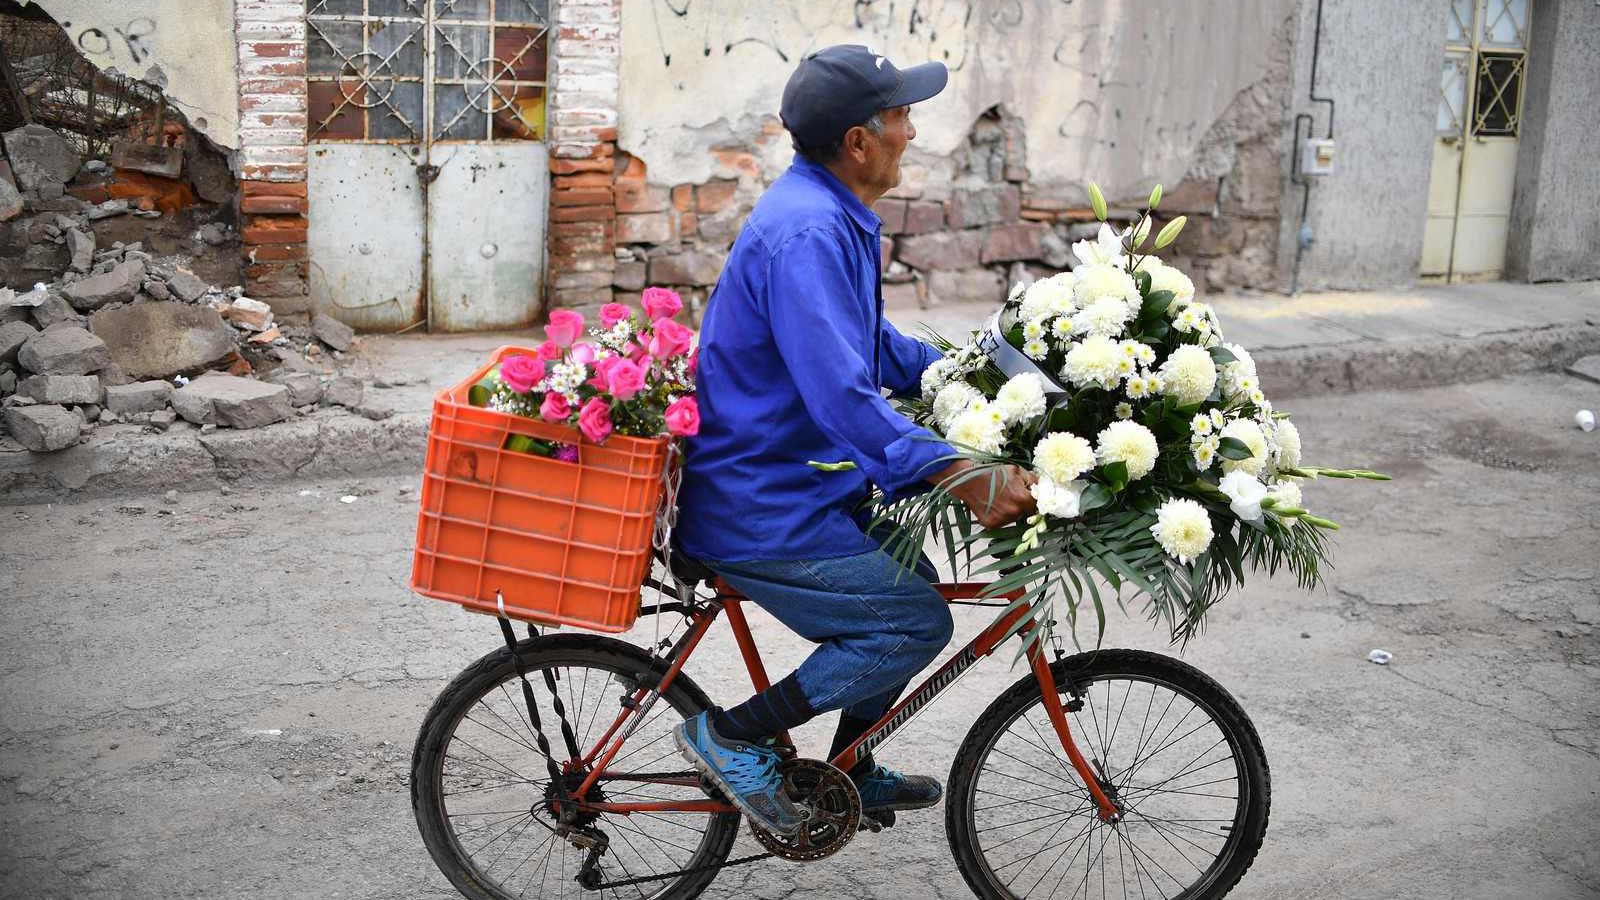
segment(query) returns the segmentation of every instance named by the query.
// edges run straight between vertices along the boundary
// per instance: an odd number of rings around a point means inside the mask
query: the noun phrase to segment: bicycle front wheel
[[[1270,801],[1269,772],[1258,734],[1238,703],[1209,676],[1177,660],[1143,651],[1106,650],[1074,655],[1051,666],[1064,703],[1081,706],[1067,715],[1073,738],[1125,812],[1119,824],[1104,823],[1045,714],[1037,679],[1022,678],[990,705],[968,734],[951,769],[946,831],[959,869],[976,895],[987,900],[1024,898],[1137,897],[1146,900],[1215,900],[1226,895],[1250,867],[1265,835]]]
[[[540,725],[536,732],[514,659],[506,648],[485,656],[454,679],[433,705],[419,733],[412,766],[412,804],[425,845],[441,870],[464,896],[476,900],[574,898],[682,900],[699,896],[726,858],[738,833],[739,817],[731,813],[580,813],[577,826],[608,841],[587,886],[577,880],[590,852],[558,831],[557,796],[537,734],[542,731],[569,791],[577,788],[594,764],[584,759],[625,708],[620,704],[644,682],[653,682],[653,660],[642,649],[618,640],[586,635],[553,635],[521,641],[515,649],[526,671]],[[705,800],[696,775],[679,756],[670,734],[678,724],[710,706],[709,698],[681,672],[598,778],[591,800],[615,803]]]

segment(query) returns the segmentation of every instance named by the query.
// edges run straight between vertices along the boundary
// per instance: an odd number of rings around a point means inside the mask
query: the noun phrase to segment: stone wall
[[[1593,93],[1600,84],[1600,7],[1585,0],[1542,0],[1534,7],[1524,115],[1507,254],[1507,276],[1528,281],[1600,279],[1600,178],[1595,165],[1594,136],[1600,132],[1600,108]]]

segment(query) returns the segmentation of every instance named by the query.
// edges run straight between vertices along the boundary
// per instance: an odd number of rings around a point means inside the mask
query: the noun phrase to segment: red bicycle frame
[[[603,776],[609,780],[646,780],[652,783],[699,786],[699,779],[632,778],[604,771],[651,707],[643,700],[652,690],[640,685],[607,730],[580,761],[591,770],[572,796],[584,811],[621,814],[642,813],[734,813],[737,808],[715,800],[583,803],[582,799]],[[1025,604],[990,625],[873,725],[869,731],[829,762],[847,772],[863,755],[884,742],[981,659],[993,654],[1013,626],[1030,612]],[[673,661],[653,690],[659,695],[667,690],[721,611],[725,611],[756,691],[766,690],[771,684],[741,604],[745,598],[719,578],[715,601],[692,617],[690,628],[671,654]],[[1076,746],[1039,633],[1031,630],[1022,635],[1031,669],[1040,686],[1044,709],[1072,765],[1089,792],[1101,821],[1116,821],[1122,811],[1104,791],[1092,767]],[[995,598],[984,598],[985,582],[959,582],[934,585],[948,601],[967,599],[1017,599],[1021,591]],[[790,745],[787,733],[778,740]]]

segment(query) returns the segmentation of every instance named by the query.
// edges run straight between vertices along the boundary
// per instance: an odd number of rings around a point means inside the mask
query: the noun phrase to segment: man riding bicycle
[[[941,92],[949,74],[938,61],[902,70],[864,46],[828,47],[803,59],[784,89],[780,115],[798,154],[792,166],[759,200],[734,245],[702,322],[696,391],[701,413],[700,434],[689,441],[676,536],[678,545],[795,632],[819,645],[795,672],[740,705],[701,713],[680,727],[677,738],[687,758],[753,820],[771,832],[792,836],[805,818],[783,792],[771,738],[830,710],[842,710],[829,758],[860,738],[949,640],[953,626],[946,602],[930,583],[937,575],[926,557],[909,573],[881,548],[888,535],[868,532],[862,502],[875,486],[892,499],[950,480],[971,466],[949,447],[896,412],[881,393],[912,394],[938,350],[900,334],[882,315],[880,221],[869,206],[900,182],[900,158],[915,135],[908,108]],[[951,486],[985,527],[997,527],[1034,512],[1030,472],[1010,467]],[[932,807],[943,795],[938,780],[891,771],[865,754],[851,772],[866,813]],[[853,462],[852,471],[820,472],[810,461]]]

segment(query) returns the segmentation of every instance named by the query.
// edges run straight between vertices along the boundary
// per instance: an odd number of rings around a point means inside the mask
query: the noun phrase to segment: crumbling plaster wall
[[[220,146],[238,148],[238,90],[233,0],[32,0],[65,29],[86,58],[99,67],[150,82],[163,89],[168,100],[185,114],[191,124]]]
[[[1208,2],[1105,0],[1065,3],[1054,0],[830,0],[776,3],[756,0],[623,0],[619,145],[648,161],[652,183],[705,182],[716,170],[710,148],[761,132],[762,118],[776,113],[783,84],[804,53],[834,43],[867,43],[903,65],[941,59],[953,70],[950,88],[917,110],[918,146],[923,153],[941,157],[959,150],[980,113],[1000,103],[1025,123],[1031,188],[1076,197],[1085,181],[1097,180],[1114,196],[1137,196],[1158,180],[1173,185],[1187,174],[1207,133],[1240,92],[1263,78],[1278,28],[1293,0],[1212,0]],[[786,140],[768,164],[788,162]]]

